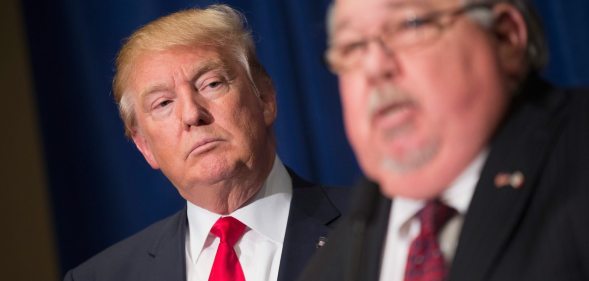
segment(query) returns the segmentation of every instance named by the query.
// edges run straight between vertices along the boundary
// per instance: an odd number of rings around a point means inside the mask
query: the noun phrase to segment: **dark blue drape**
[[[120,0],[23,0],[45,153],[62,269],[70,268],[105,247],[137,231],[154,221],[179,209],[184,203],[169,182],[158,172],[151,170],[131,142],[124,138],[122,125],[112,98],[110,86],[114,57],[123,39],[139,26],[162,15],[184,8],[207,5],[219,1],[145,0],[140,1]],[[360,173],[344,136],[336,80],[322,64],[321,56],[325,48],[324,16],[329,0],[239,1],[224,1],[245,13],[254,34],[260,58],[273,78],[277,90],[279,113],[275,127],[279,153],[285,163],[307,178],[328,184],[351,185]],[[589,43],[589,2],[582,0],[555,1],[537,0],[537,4],[547,28],[552,60],[545,75],[559,85],[589,85],[589,55],[584,51]]]

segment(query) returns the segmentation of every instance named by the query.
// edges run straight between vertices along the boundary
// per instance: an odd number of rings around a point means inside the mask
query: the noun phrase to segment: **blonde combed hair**
[[[118,105],[120,114],[125,126],[125,133],[128,137],[132,135],[136,120],[131,95],[127,89],[130,76],[137,58],[143,53],[153,51],[165,51],[177,46],[210,47],[228,54],[243,66],[255,93],[259,95],[254,77],[261,77],[269,81],[269,77],[255,55],[255,48],[251,33],[246,27],[246,20],[239,12],[226,5],[213,5],[203,9],[194,8],[180,11],[157,19],[138,29],[125,41],[117,56],[115,66],[115,75],[113,79],[113,88],[115,101]]]

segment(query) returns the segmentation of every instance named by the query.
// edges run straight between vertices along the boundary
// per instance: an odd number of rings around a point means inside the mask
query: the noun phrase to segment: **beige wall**
[[[0,61],[0,201],[0,271],[0,279],[13,281],[46,280],[51,281],[62,279],[58,275],[54,235],[52,227],[52,218],[41,151],[41,141],[34,100],[31,73],[20,4],[19,0],[5,0],[0,2]]]

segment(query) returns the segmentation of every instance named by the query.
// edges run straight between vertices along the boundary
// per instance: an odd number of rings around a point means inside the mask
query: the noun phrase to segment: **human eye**
[[[362,40],[350,40],[348,41],[343,41],[334,45],[328,55],[327,59],[331,65],[346,65],[354,62],[358,60],[361,56],[366,47],[366,41]]]
[[[408,31],[431,27],[434,23],[434,19],[431,17],[412,17],[404,20],[398,25],[398,30],[401,31]]]
[[[224,82],[218,80],[212,81],[205,86],[211,89],[216,89],[222,87],[224,84]]]
[[[154,97],[154,98],[150,104],[151,104],[150,109],[151,112],[161,112],[166,110],[170,107],[173,102],[173,99],[169,97],[165,96],[162,96],[158,97]]]
[[[355,55],[361,52],[364,48],[367,42],[358,40],[358,41],[349,42],[344,44],[340,45],[339,50],[340,55],[343,57],[347,57]]]
[[[165,116],[168,116],[172,109],[174,101],[174,97],[169,93],[161,94],[155,93],[150,95],[147,99],[147,104],[148,106],[146,111],[150,115],[154,117],[161,118]]]
[[[221,75],[214,75],[209,77],[206,77],[197,83],[198,87],[198,91],[203,95],[212,95],[222,93],[226,91],[229,87],[229,81],[225,76]]]
[[[389,26],[387,32],[385,32],[383,37],[387,44],[391,45],[393,44],[397,46],[413,46],[424,42],[435,36],[438,31],[438,29],[435,16],[418,16],[414,14]]]
[[[168,99],[164,99],[164,100],[159,101],[155,104],[155,108],[163,108],[167,106],[172,103],[172,100]]]

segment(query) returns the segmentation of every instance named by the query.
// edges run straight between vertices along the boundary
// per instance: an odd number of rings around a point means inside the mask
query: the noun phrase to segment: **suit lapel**
[[[487,280],[487,276],[494,264],[500,257],[502,250],[507,244],[513,232],[517,230],[518,223],[525,214],[525,208],[534,188],[536,179],[541,171],[543,160],[546,156],[546,152],[558,130],[561,118],[550,113],[558,108],[559,101],[553,101],[549,103],[532,101],[525,104],[515,104],[508,120],[502,127],[492,142],[489,157],[482,172],[465,219],[449,278],[449,280],[456,281]],[[517,188],[509,185],[501,187],[497,186],[496,181],[497,175],[501,173],[509,174],[520,171],[524,176],[523,184]],[[532,95],[540,96],[545,95],[547,86],[543,89],[528,89]],[[527,97],[528,101],[533,98]]]
[[[355,226],[351,230],[352,240],[349,246],[352,250],[352,254],[348,257],[352,260],[348,263],[350,266],[349,271],[345,276],[349,276],[349,280],[358,280],[375,281],[379,280],[380,273],[381,269],[382,257],[388,225],[391,207],[393,202],[389,199],[383,196],[378,186],[368,181],[361,185],[355,194],[356,204],[353,209],[351,218]]]
[[[147,251],[149,264],[142,269],[142,278],[139,280],[154,281],[164,280],[171,281],[186,281],[185,239],[187,231],[187,220],[186,207],[183,210],[178,213],[174,219],[169,221],[162,229],[161,233]]]
[[[331,202],[328,198],[323,189],[306,182],[289,170],[293,185],[293,193],[281,259],[278,280],[279,281],[295,280],[305,267],[306,263],[314,253],[317,247],[320,237],[327,237],[327,234],[330,229],[328,225],[340,216],[340,212]]]
[[[322,188],[313,185],[303,180],[289,170],[293,185],[293,193],[280,265],[278,281],[293,281],[303,269],[306,263],[315,252],[317,243],[321,237],[326,237],[329,230],[329,225],[341,215],[339,211],[329,199]],[[140,270],[141,280],[154,281],[164,280],[173,281],[186,281],[185,238],[187,230],[187,222],[186,207],[173,218],[162,229],[160,234],[146,252],[148,256],[148,264]]]

